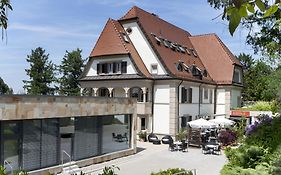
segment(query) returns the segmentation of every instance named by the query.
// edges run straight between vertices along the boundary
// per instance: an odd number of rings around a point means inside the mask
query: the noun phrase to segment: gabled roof
[[[216,34],[204,34],[206,35],[191,36],[190,38],[192,43],[196,49],[204,65],[207,69],[210,75],[217,84],[232,84],[234,67],[235,65],[240,66],[241,66],[241,64],[238,60],[229,50],[222,42]]]
[[[182,60],[186,65],[191,66],[194,64],[202,70],[206,69],[199,58],[192,55],[184,54],[180,52],[167,48],[162,44],[158,45],[152,33],[160,37],[189,48],[195,49],[192,44],[189,38],[190,33],[160,18],[154,14],[145,11],[135,6],[128,12],[128,13],[119,20],[122,23],[131,22],[129,21],[133,19],[137,21],[139,25],[153,49],[156,54],[165,68],[167,72],[177,78],[181,78],[190,80],[195,81],[202,81],[208,83],[215,83],[208,74],[208,76],[203,78],[203,80],[200,80],[191,74],[184,71],[182,72],[178,71],[175,64]]]
[[[121,40],[120,35],[115,27],[112,19],[109,19],[106,24],[96,43],[96,44],[92,51],[90,55],[90,57],[97,56],[109,55],[118,54],[128,54],[128,51],[123,44]]]

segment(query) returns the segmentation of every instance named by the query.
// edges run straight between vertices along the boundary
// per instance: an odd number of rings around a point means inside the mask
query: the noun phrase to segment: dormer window
[[[151,74],[158,74],[158,64],[151,64]]]
[[[129,41],[128,36],[124,33],[122,31],[122,36],[124,41],[128,43],[129,43]]]
[[[190,49],[194,57],[198,57],[197,53],[194,49]]]
[[[242,75],[240,70],[239,69],[235,69],[234,71],[234,75],[233,80],[235,83],[242,83]]]

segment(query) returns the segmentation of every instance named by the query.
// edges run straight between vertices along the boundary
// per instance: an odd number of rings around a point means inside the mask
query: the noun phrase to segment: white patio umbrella
[[[204,119],[201,118],[193,121],[188,122],[188,124],[189,124],[191,128],[212,128],[216,127],[216,124],[215,124]]]
[[[227,119],[224,117],[217,117],[217,118],[210,120],[209,121],[218,125],[227,126],[233,125],[235,122],[231,120]]]

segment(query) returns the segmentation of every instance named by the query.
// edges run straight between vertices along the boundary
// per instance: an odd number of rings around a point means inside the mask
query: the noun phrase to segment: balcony
[[[138,102],[137,105],[137,114],[145,115],[150,114],[152,114],[152,103],[150,102]]]

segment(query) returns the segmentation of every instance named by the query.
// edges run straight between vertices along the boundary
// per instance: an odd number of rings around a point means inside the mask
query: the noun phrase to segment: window
[[[123,61],[125,62],[119,62],[103,63],[98,63],[97,66],[97,74],[101,75],[104,74],[116,74],[127,73],[127,62]]]
[[[187,89],[184,87],[182,87],[181,100],[182,103],[192,103],[192,88],[187,88]]]
[[[145,118],[141,118],[141,130],[145,130],[146,128],[146,119]]]
[[[208,99],[208,89],[205,89],[204,87],[204,99]]]
[[[158,65],[156,64],[151,64],[151,74],[158,74]]]
[[[125,42],[129,43],[129,40],[126,34],[124,33],[122,33],[122,36]]]
[[[212,104],[213,98],[213,91],[214,90],[210,89],[210,94],[209,103]]]
[[[234,73],[233,81],[237,83],[241,83],[241,74],[240,70],[236,69],[235,68]]]

